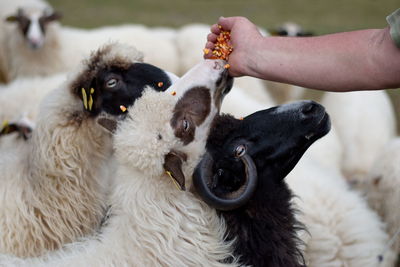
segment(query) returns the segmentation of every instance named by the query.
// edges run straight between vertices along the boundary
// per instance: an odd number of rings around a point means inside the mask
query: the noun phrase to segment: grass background
[[[287,21],[293,21],[300,24],[305,28],[319,34],[323,34],[369,28],[384,28],[387,24],[385,18],[389,14],[400,7],[400,0],[228,0],[112,0],[48,0],[52,5],[64,13],[63,24],[77,27],[86,28],[127,23],[136,23],[151,26],[158,26],[179,27],[188,23],[199,22],[210,24],[214,24],[219,16],[245,16],[257,24],[267,29],[271,29]],[[398,119],[400,123],[400,90],[388,90],[395,107]],[[314,97],[321,94],[310,90],[307,95]]]

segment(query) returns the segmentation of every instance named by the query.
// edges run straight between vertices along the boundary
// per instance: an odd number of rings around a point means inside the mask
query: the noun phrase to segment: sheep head
[[[184,190],[187,182],[185,174],[191,174],[200,157],[204,152],[206,139],[214,117],[219,113],[219,108],[224,95],[229,91],[232,85],[232,78],[228,76],[227,71],[223,67],[225,62],[221,60],[207,60],[198,64],[174,84],[166,92],[160,92],[149,87],[128,110],[127,118],[120,121],[110,120],[110,116],[99,118],[98,122],[106,128],[115,132],[114,137],[115,154],[119,162],[145,173],[150,177],[167,177],[166,171],[180,189]]]
[[[126,107],[131,106],[136,99],[140,97],[145,87],[150,85],[154,90],[163,91],[167,89],[177,77],[152,65],[143,63],[143,55],[133,47],[112,43],[101,48],[91,55],[89,59],[83,61],[82,68],[77,77],[71,86],[73,94],[81,100],[84,108],[90,115],[94,116],[98,115],[101,111],[114,115],[119,115],[126,112]]]
[[[46,30],[49,24],[56,21],[61,20],[62,14],[49,8],[42,9],[32,8],[24,7],[26,8],[19,8],[16,14],[11,15],[6,18],[6,21],[12,23],[17,23],[21,34],[22,34],[28,45],[31,49],[36,50],[42,48],[45,43],[45,38]]]
[[[263,194],[263,188],[280,183],[288,173],[292,170],[309,146],[315,141],[330,131],[330,119],[323,106],[311,101],[302,101],[291,104],[283,105],[254,113],[246,117],[241,121],[227,115],[217,117],[206,145],[207,152],[196,168],[193,177],[193,183],[196,190],[206,203],[220,210],[230,210],[238,208],[244,205],[257,193]]]

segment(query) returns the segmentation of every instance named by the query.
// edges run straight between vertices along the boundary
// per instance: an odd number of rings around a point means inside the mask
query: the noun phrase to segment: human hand
[[[254,53],[252,53],[257,46],[257,43],[263,38],[256,25],[251,22],[246,18],[242,17],[227,17],[229,18],[220,17],[217,24],[212,25],[211,32],[207,37],[207,42],[205,48],[212,50],[214,47],[221,30],[226,31],[230,31],[230,40],[229,45],[233,46],[233,51],[229,56],[228,62],[230,65],[229,72],[231,76],[237,77],[251,74],[250,67],[255,62]],[[212,57],[212,52],[204,55],[206,59]],[[220,25],[222,29],[217,26]]]

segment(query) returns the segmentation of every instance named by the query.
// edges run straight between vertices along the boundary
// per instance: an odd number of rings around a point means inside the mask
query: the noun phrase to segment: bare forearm
[[[334,34],[316,37],[301,38],[279,37],[266,37],[259,40],[248,55],[248,75],[270,80],[294,84],[310,88],[332,91],[367,90],[374,89],[396,88],[400,86],[400,49],[396,47],[390,37],[388,28],[384,29],[374,29]]]

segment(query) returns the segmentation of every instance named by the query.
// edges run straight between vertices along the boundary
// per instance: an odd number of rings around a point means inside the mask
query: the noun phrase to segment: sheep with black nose
[[[285,176],[291,171],[306,150],[313,142],[326,134],[330,128],[330,120],[323,107],[311,101],[304,101],[299,103],[285,105],[257,112],[239,120],[227,115],[218,117],[207,141],[207,153],[197,167],[193,177],[195,188],[205,202],[218,209],[220,215],[228,224],[227,235],[229,240],[235,240],[235,256],[240,257],[240,262],[247,265],[256,266],[304,266],[303,260],[296,232],[300,226],[294,215],[294,210],[291,204],[292,193],[284,181]]]
[[[114,176],[114,184],[110,198],[110,214],[99,234],[82,241],[71,244],[62,250],[42,258],[24,260],[0,255],[0,264],[27,266],[214,266],[237,266],[236,262],[224,263],[231,254],[232,242],[224,242],[226,228],[224,223],[217,215],[215,210],[207,205],[190,191],[191,185],[191,175],[205,148],[206,139],[214,118],[218,112],[224,95],[232,85],[223,61],[208,60],[200,63],[192,69],[165,92],[157,92],[150,87],[129,107],[125,120],[116,120],[108,115],[99,117],[97,122],[113,133],[115,157],[118,166]]]
[[[47,2],[40,0],[15,0],[11,1],[0,1],[0,81],[5,82],[9,82],[20,76],[27,76],[46,75],[51,74],[65,70],[61,52],[59,36],[59,28],[58,21],[61,17],[60,13],[53,10]]]
[[[172,76],[153,66],[142,63],[142,54],[132,47],[115,44],[110,44],[95,52],[90,58],[83,62],[79,70],[68,78],[66,82],[47,96],[41,105],[36,127],[32,133],[32,137],[24,145],[1,151],[0,162],[1,181],[0,194],[3,198],[0,202],[0,252],[12,254],[22,257],[37,256],[47,251],[58,249],[65,243],[72,242],[81,237],[93,233],[99,225],[104,213],[109,171],[107,167],[112,151],[110,134],[95,122],[100,112],[119,116],[125,112],[119,108],[131,105],[140,96],[147,85],[154,86],[154,90],[162,91],[171,85]],[[160,87],[156,86],[160,82],[164,84]]]

